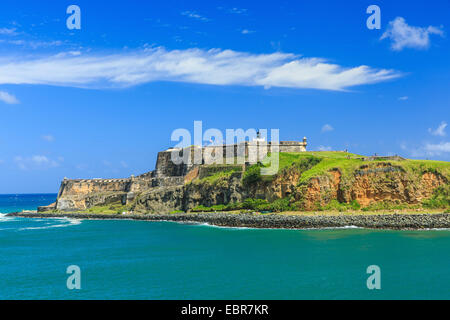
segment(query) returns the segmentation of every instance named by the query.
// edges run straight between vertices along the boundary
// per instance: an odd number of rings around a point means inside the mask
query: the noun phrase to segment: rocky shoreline
[[[195,214],[139,214],[115,215],[79,213],[45,213],[20,212],[8,214],[10,216],[32,218],[60,218],[64,217],[78,219],[114,220],[118,219],[131,220],[154,221],[170,221],[184,223],[205,223],[217,226],[230,227],[289,229],[335,228],[352,226],[373,229],[411,230],[428,229],[443,229],[450,228],[450,214],[445,213],[439,214],[391,214],[369,215],[348,215],[344,214],[340,215],[293,215],[271,214],[262,215],[258,214],[207,213]]]

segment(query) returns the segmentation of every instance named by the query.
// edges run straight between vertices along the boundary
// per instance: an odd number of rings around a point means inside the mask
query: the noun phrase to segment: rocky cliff
[[[370,159],[355,155],[341,152],[303,152],[301,153],[280,153],[280,169],[275,176],[260,176],[260,167],[265,164],[249,165],[221,165],[181,167],[171,164],[167,154],[159,154],[157,170],[141,176],[115,180],[66,180],[62,183],[56,205],[40,209],[43,211],[55,210],[62,211],[84,211],[97,207],[120,203],[119,209],[139,213],[162,213],[176,211],[190,211],[200,207],[239,208],[239,204],[251,199],[260,199],[259,203],[270,209],[270,204],[283,199],[283,207],[292,210],[309,210],[334,209],[351,204],[356,208],[370,207],[380,203],[400,205],[420,205],[436,196],[436,190],[440,190],[440,201],[437,205],[446,206],[450,201],[448,194],[450,175],[450,162],[407,160],[396,158]]]

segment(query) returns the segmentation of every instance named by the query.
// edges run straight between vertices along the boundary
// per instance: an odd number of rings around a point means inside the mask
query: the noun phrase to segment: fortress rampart
[[[56,204],[48,209],[55,208],[62,211],[77,208],[86,209],[90,206],[99,203],[117,202],[119,198],[125,204],[129,201],[134,199],[135,194],[154,188],[180,186],[193,179],[206,176],[214,168],[208,168],[204,165],[235,165],[244,171],[246,165],[253,164],[263,160],[270,152],[305,152],[307,145],[306,138],[301,141],[282,141],[278,143],[266,142],[259,138],[253,141],[230,145],[207,146],[203,147],[193,146],[183,149],[170,149],[158,153],[157,161],[155,170],[140,175],[122,179],[64,179],[61,184]],[[184,160],[179,163],[172,160],[174,154]]]
[[[267,142],[262,139],[256,139],[250,142],[243,142],[238,144],[226,145],[216,145],[202,147],[192,146],[185,148],[171,148],[158,154],[158,160],[156,170],[157,176],[175,176],[186,175],[189,170],[195,165],[226,164],[230,165],[235,164],[254,164],[263,160],[269,153],[306,152],[307,140],[305,137],[302,142],[298,141],[282,141],[278,143]],[[171,161],[175,158],[180,161]]]

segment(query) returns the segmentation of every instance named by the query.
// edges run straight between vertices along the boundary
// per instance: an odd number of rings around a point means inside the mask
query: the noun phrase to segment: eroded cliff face
[[[61,185],[58,195],[57,201],[52,209],[56,209],[60,211],[68,211],[85,210],[91,207],[99,205],[103,205],[116,202],[121,201],[130,185],[131,179],[126,179],[104,180],[98,179],[96,180],[64,180]]]
[[[328,172],[327,174],[311,178],[307,184],[299,186],[295,189],[294,199],[300,202],[301,209],[308,210],[313,210],[320,206],[324,206],[334,199],[338,200],[342,200],[341,193],[342,195],[341,184],[341,172],[336,169]]]
[[[184,186],[176,186],[174,187],[160,187],[148,190],[136,196],[136,197],[130,204],[131,209],[136,212],[165,213],[170,212],[176,210],[183,210]]]
[[[182,186],[163,188],[156,188],[139,194],[134,202],[130,203],[132,210],[138,212],[151,212],[155,213],[162,212],[169,212],[179,210],[184,211],[188,211],[200,205],[209,207],[214,205],[227,204],[231,202],[242,202],[248,195],[242,186],[241,180],[242,174],[238,172],[224,179],[220,179],[213,183],[206,181],[190,181]]]
[[[184,196],[183,207],[185,211],[190,210],[195,207],[201,205],[209,207],[215,205],[241,202],[248,197],[248,193],[242,184],[242,173],[238,172],[232,174],[228,177],[217,181],[213,183],[200,181],[187,184],[184,189]]]
[[[271,181],[266,182],[264,181],[257,183],[254,187],[250,187],[250,194],[252,198],[266,199],[270,202],[279,199],[283,198],[288,197],[296,192],[298,181],[301,175],[301,172],[295,168],[291,168],[283,171],[278,175]]]
[[[57,200],[53,207],[47,209],[56,209],[60,211],[76,211],[85,210],[95,206],[101,206],[119,202],[122,202],[127,193],[121,192],[102,192],[98,193],[93,193],[81,194],[74,196],[66,195]]]
[[[377,163],[369,165],[364,165],[343,180],[340,171],[336,169],[328,172],[324,175],[313,178],[305,185],[299,187],[296,195],[296,199],[301,201],[304,209],[308,210],[312,210],[320,206],[324,206],[334,199],[340,202],[350,203],[351,201],[355,200],[363,207],[370,205],[377,202],[395,202],[407,204],[418,204],[432,196],[434,190],[439,187],[448,184],[447,178],[438,173],[427,172],[418,174],[407,173],[403,168],[386,163]]]
[[[120,202],[134,212],[151,213],[165,213],[177,210],[189,211],[200,205],[207,207],[224,204],[241,202],[248,198],[266,199],[271,202],[275,200],[288,197],[292,203],[298,204],[300,210],[314,210],[329,203],[333,200],[349,203],[355,200],[363,207],[382,201],[395,201],[407,204],[417,204],[431,197],[435,188],[449,184],[448,178],[438,172],[413,172],[387,162],[371,162],[367,164],[362,164],[352,171],[343,173],[339,168],[331,169],[304,182],[299,183],[303,173],[311,168],[295,166],[285,169],[270,179],[262,179],[250,185],[243,185],[243,172],[233,172],[213,181],[202,178],[203,169],[196,166],[182,176],[151,178],[139,179],[72,181],[66,181],[62,184],[55,209],[62,211],[81,211],[96,206]]]

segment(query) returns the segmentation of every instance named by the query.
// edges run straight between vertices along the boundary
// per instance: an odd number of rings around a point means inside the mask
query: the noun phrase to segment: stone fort
[[[179,186],[199,177],[207,176],[210,167],[219,168],[228,165],[241,166],[243,172],[247,166],[260,162],[270,153],[306,152],[307,142],[306,136],[302,141],[293,141],[267,142],[259,136],[251,141],[228,145],[192,146],[185,148],[171,148],[158,153],[155,170],[140,175],[122,179],[64,179],[61,184],[57,201],[51,208],[59,210],[71,210],[75,208],[88,207],[98,202],[107,202],[120,201],[124,204],[133,199],[136,194],[153,188]],[[180,161],[173,161],[174,157]]]

